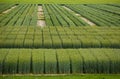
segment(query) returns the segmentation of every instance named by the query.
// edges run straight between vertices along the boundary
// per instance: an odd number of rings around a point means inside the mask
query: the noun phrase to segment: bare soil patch
[[[38,17],[37,26],[44,27],[46,26],[44,15],[43,11],[42,6],[38,6],[38,12],[37,13]]]
[[[46,26],[45,21],[43,20],[38,20],[37,23],[38,26],[42,27]]]

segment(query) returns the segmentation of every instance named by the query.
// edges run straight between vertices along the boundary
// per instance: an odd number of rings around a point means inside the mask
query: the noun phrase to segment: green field
[[[0,0],[0,79],[120,79],[120,0],[73,0],[75,1],[69,0],[12,0]]]
[[[44,4],[44,3],[48,4],[52,3],[65,4],[69,4],[67,3],[74,4],[80,4],[93,3],[120,3],[120,0],[98,0],[100,1],[96,0],[73,0],[75,1],[71,0],[34,0],[36,1],[30,0],[0,0],[1,4],[2,2],[7,3],[40,3]]]
[[[93,4],[1,4],[0,13],[1,14],[0,21],[0,26],[38,26],[37,23],[38,19],[39,20],[45,21],[46,25],[44,26],[60,26],[69,27],[78,26],[76,27],[85,26],[120,26],[120,20],[119,22],[120,14],[120,5],[118,4],[97,4],[99,5]],[[3,12],[10,8],[11,7],[13,7],[16,6],[14,9],[6,13],[1,13]],[[39,14],[39,17],[37,14],[41,11],[38,11],[39,7],[42,7],[42,10],[43,14]],[[92,22],[92,24],[85,20],[85,18],[91,22]]]
[[[103,48],[99,49],[98,47],[97,49],[91,48],[87,49],[83,48],[85,49],[1,49],[0,52],[1,56],[0,57],[0,64],[1,68],[0,70],[0,74],[31,74],[29,73],[38,74],[74,74],[91,73],[114,73],[119,74],[120,70],[120,66],[119,68],[120,62],[120,57],[119,59],[120,54],[120,52],[119,54],[120,49],[115,49]]]
[[[14,26],[16,27],[10,26],[12,27],[7,26],[5,27],[1,27],[0,31],[1,36],[0,37],[0,48],[120,48],[120,32],[120,28],[115,26],[109,27],[96,27],[98,26],[91,27],[87,26],[71,27],[60,27],[62,26],[54,27],[53,26],[47,27],[43,28],[45,29],[35,26]]]
[[[101,74],[95,75],[97,74],[94,75],[93,73],[92,75],[88,74],[85,74],[81,75],[68,75],[54,76],[43,76],[45,75],[41,76],[37,75],[39,76],[31,76],[33,75],[29,76],[0,76],[0,79],[119,79],[120,77],[120,75],[101,75],[103,74],[99,75]]]

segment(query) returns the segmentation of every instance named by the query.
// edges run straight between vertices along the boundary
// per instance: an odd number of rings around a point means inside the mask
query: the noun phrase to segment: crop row
[[[119,7],[120,9],[120,4],[106,4],[109,5],[116,7]]]
[[[0,18],[0,26],[36,26],[37,22],[37,5],[35,4],[21,4],[17,5],[17,6],[13,11],[12,9],[9,13],[1,15]]]
[[[5,11],[9,9],[16,4],[4,4],[0,3],[0,14]]]
[[[14,47],[15,48],[90,48],[88,47],[95,48],[120,48],[120,28],[118,27],[63,27],[45,27],[44,29],[39,27],[28,27],[22,26],[24,27],[1,27],[0,30],[0,47],[2,48],[6,48],[6,47],[10,48]]]
[[[44,4],[42,5],[43,7],[45,18],[45,19],[47,26],[85,26],[90,25],[88,24],[80,18],[72,13],[68,11],[60,5],[54,4]]]
[[[120,8],[108,5],[100,4],[84,4],[78,5],[80,4],[76,5],[78,4],[71,4],[73,5],[67,4],[69,5],[64,5],[69,8],[77,13],[78,13],[84,17],[88,19],[94,23],[99,26],[114,26],[112,25],[119,26],[120,24],[120,20],[119,22],[120,15],[120,11],[119,13],[120,9]]]
[[[85,5],[87,6],[98,9],[99,10],[101,10],[107,13],[111,13],[115,14],[120,15],[120,8],[118,7],[116,7],[108,5]],[[117,17],[117,16],[116,15],[116,17]]]
[[[110,4],[112,5],[98,4],[100,5],[94,4],[63,4],[43,4],[41,5],[42,7],[45,18],[45,22],[47,26],[89,26],[88,21],[82,19],[87,19],[89,20],[96,25],[101,26],[119,26],[120,24],[119,17],[120,19],[120,14],[118,5]],[[0,26],[37,26],[37,19],[38,21],[37,13],[39,4],[18,4],[16,8],[15,8],[9,12],[5,14],[0,15]],[[15,4],[0,4],[1,7],[2,5],[0,12],[3,12],[4,10],[8,9],[14,5]],[[44,16],[38,15],[42,17]],[[71,12],[72,11],[74,12]]]
[[[31,73],[36,74],[53,74],[60,73],[58,74],[71,73],[120,73],[120,52],[119,54],[120,49],[0,49],[0,74],[27,74]]]

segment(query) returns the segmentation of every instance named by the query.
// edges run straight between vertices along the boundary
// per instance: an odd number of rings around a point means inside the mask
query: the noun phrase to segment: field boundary
[[[56,3],[61,4],[59,3],[64,4],[64,3],[69,4],[93,4],[95,3],[102,4],[100,3],[104,4],[108,3],[109,4],[114,3],[118,3],[116,4],[120,3],[120,0],[98,0],[100,1],[96,0],[73,0],[75,1],[71,0],[0,0],[0,3],[36,3],[43,4],[48,3],[46,4]]]

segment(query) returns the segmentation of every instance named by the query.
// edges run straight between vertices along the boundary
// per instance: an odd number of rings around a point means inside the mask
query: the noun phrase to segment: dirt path
[[[9,12],[18,6],[15,6],[11,7],[12,8],[5,10],[7,11],[5,11],[1,13],[5,14]]]
[[[75,14],[75,15],[79,17],[91,26],[95,26],[97,24],[95,24],[86,18],[82,16],[81,15],[76,13],[70,9],[64,6],[63,6],[65,9]]]
[[[38,6],[38,10],[37,14],[38,16],[37,26],[44,27],[46,26],[45,19],[44,20],[44,15],[43,11],[42,6]]]

